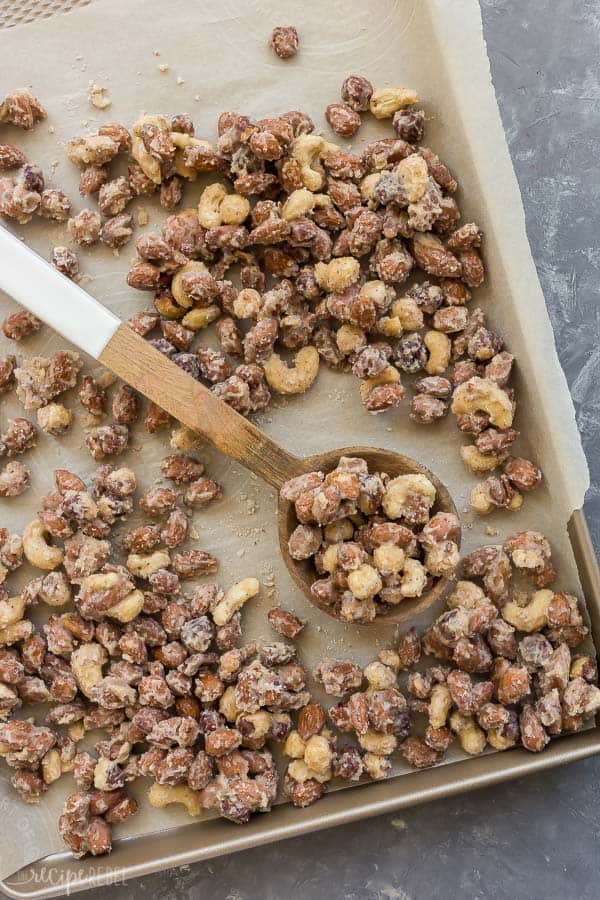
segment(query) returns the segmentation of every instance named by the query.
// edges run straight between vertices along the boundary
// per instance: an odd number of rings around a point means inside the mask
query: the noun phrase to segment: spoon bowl
[[[302,471],[322,471],[326,474],[334,469],[342,456],[359,457],[366,461],[370,472],[384,472],[393,477],[415,473],[425,475],[436,487],[436,499],[431,512],[448,512],[458,516],[456,508],[447,488],[429,469],[407,456],[388,450],[359,446],[352,446],[333,450],[302,459]],[[313,595],[310,587],[318,576],[312,559],[296,560],[290,556],[288,545],[289,538],[298,523],[295,513],[294,503],[279,496],[278,507],[278,526],[280,549],[287,568],[296,585],[315,606],[332,617],[341,621],[332,607]],[[442,595],[453,580],[451,576],[437,577],[432,587],[419,597],[406,599],[369,622],[359,624],[397,624],[409,622],[431,607]],[[460,548],[460,531],[456,542]]]

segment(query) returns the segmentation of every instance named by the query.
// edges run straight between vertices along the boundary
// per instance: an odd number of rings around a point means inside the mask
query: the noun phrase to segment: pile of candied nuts
[[[20,167],[15,178],[0,178],[0,214],[25,222],[36,212],[67,222],[72,241],[86,248],[102,241],[117,250],[133,236],[134,218],[126,210],[132,201],[158,193],[163,207],[171,212],[158,233],[148,232],[136,240],[137,259],[128,273],[129,286],[154,294],[154,309],[134,314],[128,324],[244,416],[266,408],[272,393],[298,395],[314,384],[321,362],[337,371],[351,371],[360,381],[360,395],[366,411],[381,413],[401,406],[407,393],[402,377],[411,381],[410,419],[430,426],[452,410],[459,430],[472,439],[459,450],[466,467],[484,479],[472,490],[471,505],[477,513],[521,508],[524,493],[537,487],[542,475],[535,463],[511,452],[519,433],[513,426],[516,399],[509,383],[514,359],[479,307],[469,307],[473,292],[485,281],[480,229],[473,223],[460,224],[457,181],[435,152],[422,143],[426,117],[415,91],[404,87],[374,89],[365,77],[351,75],[341,85],[342,102],[330,104],[324,114],[335,134],[354,136],[366,113],[392,122],[393,136],[369,142],[358,152],[347,150],[316,133],[310,116],[296,110],[260,120],[228,111],[219,117],[216,143],[197,137],[190,116],[142,115],[130,130],[120,124],[104,124],[95,133],[73,138],[67,145],[68,157],[81,169],[80,194],[97,200],[98,209],[85,208],[69,219],[70,203],[59,190],[43,190],[43,175],[10,145],[0,145],[0,168]],[[9,94],[0,108],[0,120],[29,128],[46,113],[27,90]],[[197,205],[179,210],[186,184],[208,174],[217,179],[203,188]],[[79,264],[71,248],[56,247],[52,262],[68,276],[77,277]],[[298,44],[292,26],[274,30],[273,48],[291,56]],[[196,343],[197,336],[213,323],[220,349]],[[122,156],[128,159],[127,174],[112,176],[111,165]]]
[[[459,561],[458,539],[461,527],[455,514],[444,512],[431,513],[436,500],[436,487],[424,474],[412,473],[391,478],[385,473],[369,473],[366,461],[360,458],[342,457],[336,468],[327,474],[317,471],[298,476],[284,483],[280,492],[282,498],[294,503],[295,514],[299,522],[289,538],[289,553],[293,560],[313,560],[317,577],[311,587],[312,595],[342,621],[366,624],[409,598],[417,598],[432,588],[438,579],[451,576]]]
[[[151,779],[147,799],[157,808],[180,803],[194,817],[208,810],[241,825],[255,812],[269,812],[280,787],[295,806],[306,807],[322,797],[333,779],[354,783],[364,776],[378,781],[392,774],[394,752],[415,768],[439,763],[455,738],[468,755],[519,746],[540,752],[553,736],[579,730],[600,707],[594,656],[572,653],[588,635],[575,596],[550,588],[556,577],[547,540],[535,531],[516,533],[503,545],[484,546],[468,555],[446,611],[421,635],[412,627],[363,669],[355,661],[324,658],[315,666],[311,677],[336,704],[328,708],[313,697],[294,642],[306,624],[294,614],[275,606],[266,617],[279,638],[265,645],[243,640],[242,609],[261,590],[257,578],[246,577],[223,592],[216,583],[200,583],[186,591],[186,581],[216,572],[218,561],[205,550],[180,548],[187,535],[187,521],[174,489],[153,486],[139,497],[138,506],[151,521],[122,533],[118,544],[112,529],[133,511],[137,480],[132,470],[102,465],[92,477],[92,488],[66,469],[55,471],[56,490],[44,497],[37,517],[20,535],[1,530],[0,667],[0,755],[13,770],[11,784],[24,801],[35,804],[61,775],[71,773],[77,789],[67,797],[59,822],[60,833],[75,856],[110,852],[113,826],[132,816],[139,806],[126,787],[141,776]],[[163,460],[162,473],[177,485],[195,483],[199,463],[180,454]],[[8,577],[26,561],[40,572],[16,596],[9,595]],[[288,761],[282,779],[273,757],[273,743],[281,743]],[[533,582],[534,593],[516,588],[521,575]],[[43,724],[37,724],[41,704],[47,704]],[[36,703],[36,715],[17,718]]]

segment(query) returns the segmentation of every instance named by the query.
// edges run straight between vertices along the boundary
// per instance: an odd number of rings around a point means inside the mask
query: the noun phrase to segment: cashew
[[[126,565],[130,572],[136,577],[144,579],[148,579],[150,575],[163,568],[167,568],[170,564],[170,557],[168,551],[164,550],[157,550],[148,554],[140,554],[132,553],[127,558]]]
[[[315,347],[307,346],[300,349],[296,355],[294,364],[291,368],[275,353],[262,363],[268,385],[277,393],[288,395],[304,393],[313,383],[317,376],[319,368],[319,354]]]
[[[260,589],[260,583],[255,577],[249,577],[241,580],[229,588],[222,599],[213,610],[212,615],[214,621],[217,626],[221,626],[230,621],[235,612],[243,606],[248,600],[257,595]]]
[[[155,298],[155,302],[154,303],[156,311],[163,317],[167,319],[174,320],[182,317],[185,312],[185,308],[181,307],[172,300],[170,296],[166,294],[162,294]]]
[[[400,373],[394,366],[388,365],[376,376],[362,380],[359,386],[360,399],[364,402],[373,388],[382,384],[395,383],[400,383]]]
[[[324,536],[326,543],[331,544],[341,542],[345,540],[350,540],[354,534],[354,526],[351,520],[346,517],[334,521],[325,526],[324,531]]]
[[[83,739],[85,735],[85,730],[84,725],[82,720],[73,723],[69,725],[67,731],[70,738],[76,743]]]
[[[281,214],[281,218],[286,221],[290,221],[310,215],[315,208],[323,208],[331,205],[331,200],[327,194],[316,194],[304,187],[293,191],[288,197],[282,208]]]
[[[94,696],[94,688],[103,681],[102,667],[106,662],[108,657],[105,649],[100,644],[92,642],[82,644],[73,651],[70,658],[71,669],[81,692],[91,700]]]
[[[332,259],[329,263],[319,262],[315,265],[314,271],[317,282],[322,289],[329,292],[341,293],[355,283],[360,278],[360,264],[357,258],[347,256]]]
[[[16,691],[8,685],[0,682],[0,720],[4,719],[14,707],[18,707],[20,704],[20,699]]]
[[[332,752],[329,741],[322,735],[312,735],[306,744],[304,756],[304,761],[308,767],[322,776],[331,772]]]
[[[397,683],[396,671],[380,661],[373,661],[366,666],[364,670],[364,675],[369,685],[369,689],[378,690],[384,690],[395,687]]]
[[[124,598],[106,611],[105,615],[122,623],[130,622],[138,616],[142,609],[144,604],[144,596],[142,590],[134,590]]]
[[[461,607],[469,609],[476,609],[485,596],[484,591],[472,581],[463,580],[459,580],[451,594],[447,597],[446,604],[448,608],[455,609]]]
[[[324,138],[315,134],[303,134],[296,138],[291,149],[291,155],[300,164],[302,180],[305,188],[311,191],[317,191],[324,185],[324,174],[318,162],[319,156],[325,146]]]
[[[377,569],[368,564],[363,564],[348,574],[348,586],[354,596],[360,600],[367,600],[372,598],[382,589],[382,580]]]
[[[190,273],[198,271],[206,271],[206,266],[201,262],[192,259],[179,269],[174,276],[171,283],[171,291],[174,299],[177,304],[185,309],[189,309],[193,306],[193,301],[184,291],[182,285],[183,276]]]
[[[401,581],[400,593],[403,597],[412,598],[421,596],[427,581],[427,576],[426,571],[422,564],[417,560],[409,557],[405,562],[403,574]]]
[[[502,727],[487,730],[486,735],[487,741],[493,749],[503,751],[509,749],[514,746],[515,742],[514,739],[511,739],[502,734]]]
[[[404,330],[400,319],[396,316],[383,316],[377,320],[376,326],[379,333],[392,338],[398,338],[402,336]]]
[[[358,741],[361,747],[367,751],[379,755],[389,755],[396,749],[397,743],[397,739],[395,735],[391,734],[383,734],[372,729],[368,729],[367,733],[358,736]]]
[[[486,736],[482,729],[476,724],[472,716],[463,714],[455,710],[451,715],[449,724],[452,731],[457,734],[463,751],[471,755],[478,755],[484,751],[486,744]]]
[[[4,629],[8,626],[15,624],[23,619],[26,606],[25,600],[20,596],[0,600],[0,629]]]
[[[507,429],[512,425],[514,411],[513,404],[506,392],[491,380],[475,376],[462,384],[457,386],[454,392],[452,404],[452,410],[457,416],[470,414],[479,411],[485,412],[489,415],[491,424],[500,429]]]
[[[359,297],[372,300],[379,309],[382,309],[388,305],[390,298],[390,290],[393,297],[393,289],[390,289],[382,280],[372,280],[364,283],[360,288]]]
[[[59,403],[50,403],[36,411],[39,426],[45,433],[56,436],[61,434],[69,428],[73,419],[73,414],[63,405]]]
[[[436,496],[436,490],[434,485],[425,475],[418,473],[412,473],[398,476],[389,482],[382,500],[382,504],[385,514],[392,519],[400,518],[404,513],[409,494],[417,494],[424,497],[428,502],[429,507],[433,506]]]
[[[323,570],[329,574],[333,574],[337,568],[339,544],[335,543],[327,547],[323,554],[321,562]]]
[[[447,577],[453,574],[460,560],[460,556],[458,548],[455,542],[449,541],[438,542],[433,544],[426,550],[425,557],[425,567],[433,577]]]
[[[219,699],[219,712],[224,715],[227,721],[231,723],[236,721],[241,711],[237,707],[235,701],[235,690],[233,685],[229,685]]]
[[[519,631],[529,633],[539,631],[547,625],[547,613],[549,605],[554,595],[553,591],[545,589],[534,592],[527,606],[521,607],[511,600],[502,608],[501,613],[503,619]]]
[[[227,195],[223,200],[220,207],[220,214],[222,223],[226,225],[241,225],[246,219],[250,212],[250,204],[247,198],[235,193]]]
[[[199,331],[205,328],[213,322],[217,320],[221,314],[221,308],[215,305],[202,308],[196,308],[191,310],[183,317],[182,322],[183,325],[193,331]]]
[[[161,131],[170,132],[169,126],[167,121],[163,116],[143,114],[132,127],[132,145],[131,154],[141,167],[145,175],[149,178],[156,184],[160,184],[162,180],[161,168],[160,161],[151,155],[146,149],[141,136],[143,125],[156,125]]]
[[[401,665],[401,659],[399,654],[396,651],[385,649],[380,651],[378,655],[380,661],[386,666],[393,669],[395,672],[399,672]]]
[[[336,333],[336,342],[339,349],[344,355],[349,355],[365,347],[367,343],[365,332],[359,326],[348,324],[342,324]]]
[[[304,755],[306,744],[297,731],[293,730],[289,734],[284,744],[283,750],[288,757],[296,759],[302,759]]]
[[[374,200],[375,196],[375,190],[381,177],[381,172],[376,172],[365,176],[360,183],[360,191],[362,199],[368,202]]]
[[[23,533],[23,551],[28,561],[35,567],[47,571],[55,569],[62,564],[64,556],[63,552],[60,548],[50,546],[47,541],[50,534],[40,520],[36,519],[27,525]]]
[[[183,425],[180,426],[172,430],[169,444],[172,449],[185,452],[200,449],[204,444],[204,439],[197,433]]]
[[[100,755],[95,766],[93,775],[94,781],[94,786],[97,790],[104,791],[109,791],[113,789],[111,782],[111,774],[116,771],[118,772],[116,760],[106,757]]]
[[[386,779],[390,772],[391,765],[387,756],[366,752],[363,757],[363,762],[364,772],[374,781]]]
[[[50,784],[59,779],[63,771],[61,763],[61,759],[59,751],[55,749],[51,749],[43,756],[41,764],[43,780],[45,784]]]
[[[378,119],[392,117],[395,112],[401,109],[412,105],[418,102],[418,95],[416,91],[412,89],[403,87],[391,87],[378,89],[374,91],[371,97],[369,105],[371,113]]]
[[[324,775],[308,767],[304,760],[300,759],[295,759],[288,765],[288,774],[296,781],[301,783],[310,780],[315,780],[321,783],[325,783],[331,779],[331,769],[327,770]]]
[[[445,726],[449,712],[453,704],[452,698],[449,690],[446,684],[435,684],[431,691],[428,714],[429,718],[429,723],[432,728],[440,728]]]
[[[375,548],[373,555],[373,559],[376,567],[382,575],[389,575],[396,574],[402,570],[405,562],[405,553],[402,547],[389,543],[387,544],[382,544]]]
[[[463,461],[473,473],[477,473],[490,471],[496,468],[501,464],[503,460],[493,453],[487,454],[482,454],[475,445],[467,445],[461,447],[460,454]]]
[[[414,153],[399,162],[396,168],[396,172],[401,175],[406,191],[409,203],[418,203],[427,189],[429,182],[429,174],[426,161],[419,154]]]
[[[220,226],[222,223],[220,208],[223,201],[227,194],[227,190],[226,186],[218,182],[209,185],[203,190],[199,200],[198,209],[198,219],[201,226],[207,229]]]
[[[246,723],[250,723],[253,727],[252,740],[260,740],[266,737],[272,725],[272,714],[263,709],[253,713],[242,713],[243,718]]]
[[[424,322],[423,314],[420,308],[414,299],[404,295],[393,302],[391,308],[391,315],[399,319],[404,330],[409,331],[417,331],[423,328]]]
[[[197,816],[201,814],[202,810],[200,799],[200,793],[183,784],[173,785],[155,783],[151,787],[148,793],[148,798],[151,805],[156,808],[163,808],[174,803],[182,804],[186,809],[190,816]]]
[[[31,621],[27,619],[22,619],[0,630],[0,646],[9,646],[23,640],[31,635],[33,628]]]
[[[239,292],[233,303],[233,307],[234,315],[239,319],[257,319],[260,312],[262,303],[260,294],[257,290],[250,288],[245,288]]]
[[[193,145],[207,143],[196,139],[187,133],[175,132],[171,132],[170,135],[172,141],[177,148],[175,152],[174,161],[175,170],[177,174],[191,181],[195,181],[198,175],[198,171],[184,162],[184,150]]]
[[[450,362],[452,344],[450,338],[444,333],[431,330],[424,335],[423,341],[429,353],[429,358],[427,363],[425,369],[429,375],[442,375],[447,368]]]

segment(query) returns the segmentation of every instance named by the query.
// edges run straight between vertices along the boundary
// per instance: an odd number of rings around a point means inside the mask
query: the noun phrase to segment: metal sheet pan
[[[180,866],[372,817],[496,784],[580,760],[600,752],[600,725],[588,730],[554,740],[543,753],[534,756],[521,748],[464,760],[435,768],[398,776],[382,782],[362,785],[328,794],[315,805],[306,809],[296,809],[287,804],[278,806],[267,816],[254,817],[244,828],[237,828],[223,820],[218,819],[134,838],[117,841],[110,858],[74,860],[69,853],[54,854],[24,868],[0,883],[0,887],[7,895],[17,898],[48,898],[116,883],[176,866]],[[590,617],[594,644],[598,650],[600,638],[600,573],[584,512],[575,511],[569,524],[569,532]]]

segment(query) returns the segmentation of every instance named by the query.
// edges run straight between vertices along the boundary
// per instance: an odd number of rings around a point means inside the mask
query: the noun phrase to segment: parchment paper
[[[427,114],[427,141],[451,167],[461,186],[457,197],[465,221],[476,221],[484,230],[488,280],[475,297],[517,358],[519,452],[539,460],[546,479],[517,515],[498,513],[481,520],[468,511],[468,495],[476,479],[465,470],[457,452],[462,439],[451,418],[429,428],[410,423],[406,408],[372,418],[359,403],[356,379],[322,369],[315,387],[303,398],[275,401],[257,422],[278,441],[297,452],[311,453],[357,442],[398,450],[426,463],[448,485],[463,516],[463,550],[500,541],[515,529],[536,528],[550,537],[562,587],[580,591],[577,570],[565,528],[571,512],[582,504],[589,477],[565,380],[556,355],[551,327],[526,238],[522,205],[496,106],[476,0],[380,0],[298,4],[288,0],[128,0],[97,0],[64,13],[65,2],[56,0],[57,16],[0,31],[1,91],[28,83],[47,108],[50,117],[27,136],[11,128],[9,138],[43,167],[49,184],[66,188],[77,210],[84,207],[77,193],[78,173],[65,157],[64,141],[110,120],[131,125],[141,111],[192,114],[198,136],[215,140],[217,115],[226,108],[261,116],[295,108],[306,110],[331,139],[321,111],[339,96],[340,83],[349,72],[363,73],[377,85],[400,83],[416,87]],[[199,452],[210,476],[225,484],[225,499],[193,517],[199,546],[215,552],[222,563],[218,579],[225,587],[242,576],[255,575],[264,583],[261,596],[243,613],[248,637],[268,636],[264,613],[277,602],[311,620],[299,642],[302,661],[311,669],[322,656],[352,657],[365,664],[395,638],[389,626],[355,627],[339,624],[312,607],[294,587],[278,555],[274,491],[207,446]],[[51,787],[39,808],[20,804],[7,783],[10,771],[0,768],[0,808],[16,827],[5,829],[0,878],[62,847],[55,825],[65,795],[74,789],[69,775]],[[51,489],[53,468],[66,465],[86,477],[96,466],[83,446],[85,417],[73,396],[69,399],[78,419],[70,434],[59,441],[44,436],[25,461],[32,471],[33,488],[17,501],[2,501],[2,524],[18,531],[33,517],[41,495]],[[119,257],[98,246],[89,252],[78,250],[85,276],[83,286],[122,318],[150,305],[151,298],[126,288],[125,276],[133,250],[126,246]],[[168,432],[150,438],[138,428],[130,451],[120,459],[134,467],[144,488],[160,478],[159,461],[167,451]],[[139,814],[118,830],[119,835],[147,833],[190,821],[179,809],[151,810],[146,802]],[[294,61],[279,62],[266,44],[273,25],[294,23],[299,28],[302,48]],[[32,223],[19,232],[46,258],[55,244],[69,243],[64,225]],[[26,353],[52,354],[65,343],[46,328],[23,345]],[[92,80],[108,88],[113,106],[102,113],[88,105],[87,86]],[[356,147],[376,136],[389,136],[389,126],[366,116]],[[2,401],[0,424],[23,412],[13,397]],[[146,230],[158,227],[164,215],[155,202],[143,201],[151,216]],[[196,202],[201,183],[187,187],[185,206]],[[23,569],[14,580],[15,589],[33,574]],[[0,297],[3,314],[13,304]],[[396,761],[396,775],[410,771]],[[142,782],[132,789],[142,799]]]

